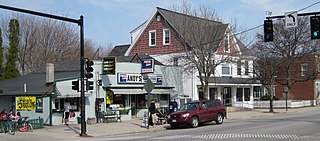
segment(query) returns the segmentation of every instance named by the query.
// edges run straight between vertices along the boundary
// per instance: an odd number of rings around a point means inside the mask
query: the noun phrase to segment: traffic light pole
[[[301,13],[296,15],[299,16],[306,16],[315,15],[319,15],[320,13],[320,12],[310,12],[308,13]],[[265,18],[267,19],[272,19],[285,18],[285,15],[281,15],[279,16],[271,16]]]
[[[83,18],[84,18],[81,14],[80,19],[73,19],[65,17],[38,12],[29,10],[12,7],[8,6],[0,5],[0,9],[3,9],[25,13],[38,16],[50,18],[58,20],[65,21],[78,24],[79,27],[80,25],[80,49],[81,53],[80,54],[80,77],[81,85],[80,89],[81,93],[81,101],[80,105],[81,109],[81,131],[80,136],[87,136],[86,132],[85,113],[85,103],[84,84],[84,25]]]

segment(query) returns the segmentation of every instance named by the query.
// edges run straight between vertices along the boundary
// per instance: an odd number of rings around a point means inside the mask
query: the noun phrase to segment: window
[[[224,63],[223,65],[222,63],[222,75],[231,75],[230,66],[228,63]]]
[[[228,35],[224,37],[224,52],[230,52],[229,47],[229,35]]]
[[[81,98],[77,97],[74,97],[76,98],[59,98],[55,99],[55,110],[58,111],[63,111],[64,109],[64,103],[67,99],[69,101],[71,106],[70,110],[73,111],[79,111],[79,99]]]
[[[244,100],[246,101],[250,101],[250,88],[244,88]]]
[[[306,76],[306,75],[308,68],[308,64],[302,64],[301,67],[301,76]]]
[[[151,30],[153,31],[149,31],[149,46],[155,46],[156,44],[156,30]]]
[[[166,45],[170,44],[170,30],[168,29],[163,29],[163,44]]]
[[[244,75],[248,75],[249,71],[249,65],[248,61],[245,61],[245,71]]]
[[[237,75],[241,75],[241,62],[240,59],[237,63]]]
[[[239,102],[243,101],[243,88],[237,88],[236,95],[236,101]]]

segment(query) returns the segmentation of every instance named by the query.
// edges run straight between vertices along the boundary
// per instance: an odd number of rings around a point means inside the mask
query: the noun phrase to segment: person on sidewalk
[[[157,110],[155,104],[155,103],[153,100],[150,104],[149,113],[150,111],[149,124],[149,125],[154,126],[156,123],[157,125],[158,119],[157,114],[156,116]]]
[[[68,125],[68,123],[67,123],[69,119],[70,114],[70,110],[71,106],[69,100],[66,100],[64,104],[64,109],[63,120],[63,124]]]

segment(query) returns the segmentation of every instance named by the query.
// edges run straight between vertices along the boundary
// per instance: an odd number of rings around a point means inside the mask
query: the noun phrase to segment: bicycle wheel
[[[29,132],[33,132],[33,128],[32,124],[29,123],[27,127]]]

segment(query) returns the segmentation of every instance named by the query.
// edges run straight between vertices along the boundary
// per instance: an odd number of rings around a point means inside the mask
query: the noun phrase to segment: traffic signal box
[[[78,91],[79,93],[79,80],[75,81],[72,81],[72,90]]]
[[[264,40],[265,42],[269,42],[273,41],[273,24],[272,20],[264,20]]]
[[[86,90],[93,90],[93,86],[94,82],[92,81],[87,80],[86,83]]]
[[[93,68],[94,62],[91,60],[87,59],[86,62],[86,66],[85,71],[86,69],[86,74],[85,75],[87,79],[93,78],[93,74],[92,71],[93,73]]]
[[[320,16],[311,16],[310,18],[311,34],[311,39],[320,39]]]

